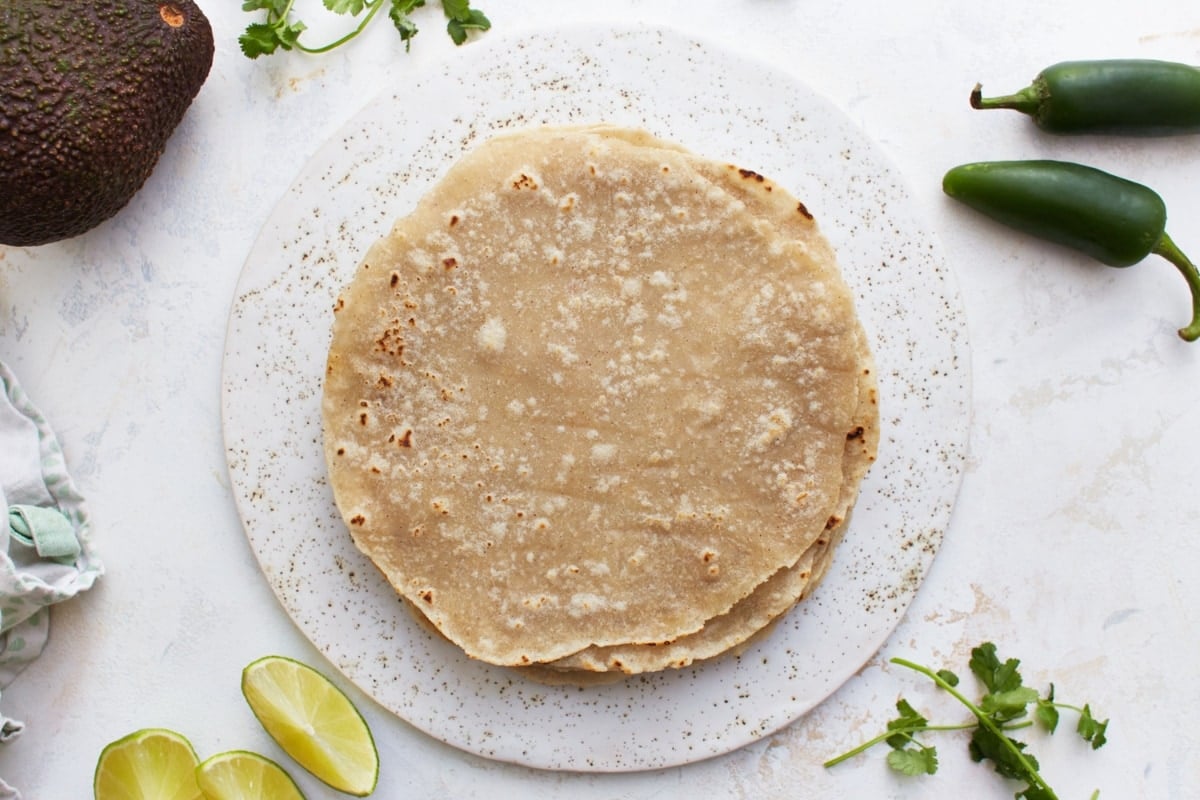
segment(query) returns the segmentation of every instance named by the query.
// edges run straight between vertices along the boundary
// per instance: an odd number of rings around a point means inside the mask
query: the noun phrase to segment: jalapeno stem
[[[1013,109],[1023,113],[1032,115],[1037,112],[1041,103],[1041,98],[1033,85],[1028,87],[1015,94],[985,99],[982,95],[982,85],[977,83],[970,94],[970,106],[975,109]]]
[[[1195,265],[1174,243],[1165,231],[1152,251],[1174,264],[1183,276],[1189,287],[1192,297],[1193,315],[1191,323],[1178,331],[1181,338],[1190,342],[1200,339],[1200,273]]]

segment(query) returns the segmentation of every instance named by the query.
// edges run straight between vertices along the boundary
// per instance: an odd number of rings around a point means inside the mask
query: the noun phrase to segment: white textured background
[[[1014,114],[970,112],[965,96],[976,79],[995,92],[1017,89],[1048,63],[1068,58],[1134,56],[1200,63],[1200,10],[1175,0],[1120,4],[1068,1],[854,3],[775,0],[567,3],[550,0],[480,0],[499,37],[561,21],[650,21],[704,36],[787,69],[830,98],[882,145],[905,175],[961,286],[970,325],[974,385],[970,464],[946,543],[906,619],[876,658],[816,712],[758,744],[704,763],[634,776],[543,773],[466,756],[413,730],[350,689],[377,733],[383,764],[377,797],[768,798],[1008,798],[1017,788],[968,761],[962,739],[942,737],[940,774],[915,780],[890,774],[879,751],[829,771],[820,762],[882,729],[899,693],[941,718],[960,719],[960,709],[907,672],[883,665],[894,654],[965,670],[968,649],[988,638],[1022,660],[1030,683],[1057,682],[1062,700],[1087,700],[1112,721],[1108,746],[1094,754],[1071,735],[1028,737],[1060,797],[1192,798],[1200,781],[1200,757],[1192,744],[1200,657],[1199,505],[1194,473],[1200,434],[1200,349],[1174,337],[1190,308],[1180,276],[1161,259],[1119,272],[985,224],[940,195],[941,173],[963,161],[1041,156],[1082,160],[1154,186],[1168,203],[1175,242],[1200,258],[1200,137],[1151,140],[1049,138]],[[250,62],[237,51],[236,36],[250,19],[236,3],[207,2],[218,45],[212,73],[147,186],[120,215],[79,239],[34,249],[0,247],[0,354],[59,432],[79,486],[90,502],[107,574],[90,593],[54,610],[49,649],[3,695],[3,709],[29,725],[23,737],[0,749],[0,775],[35,800],[88,798],[95,759],[105,743],[139,727],[166,726],[186,733],[202,755],[243,747],[281,758],[239,697],[241,666],[270,651],[325,665],[276,602],[243,537],[228,484],[219,421],[219,380],[227,314],[239,270],[266,216],[308,156],[392,76],[453,56],[435,6],[418,13],[423,30],[406,56],[384,19],[357,44],[318,59],[290,53]],[[293,769],[311,799],[338,796]]]

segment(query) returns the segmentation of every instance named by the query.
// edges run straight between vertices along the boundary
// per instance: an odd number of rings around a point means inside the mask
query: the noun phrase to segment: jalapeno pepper
[[[1188,342],[1200,338],[1200,272],[1166,234],[1166,206],[1158,194],[1144,185],[1084,165],[1060,161],[1034,160],[971,163],[949,169],[943,180],[943,189],[948,195],[1010,227],[1080,251],[1111,267],[1127,267],[1139,262],[1152,253],[1162,256],[1178,269],[1191,289],[1193,320],[1178,332]]]
[[[1012,95],[984,99],[981,86],[976,85],[970,96],[971,106],[977,109],[1014,109],[1031,116],[1040,129],[1055,133],[1111,133],[1141,135],[1163,135],[1200,132],[1200,69],[1186,64],[1162,61],[1135,60],[1064,61],[1046,68],[1027,87]]]

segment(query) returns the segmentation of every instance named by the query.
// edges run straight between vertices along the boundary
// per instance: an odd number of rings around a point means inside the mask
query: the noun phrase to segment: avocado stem
[[[1172,263],[1180,271],[1188,285],[1192,298],[1192,320],[1188,325],[1178,331],[1180,337],[1186,341],[1193,342],[1200,338],[1200,273],[1195,265],[1174,243],[1168,235],[1164,232],[1152,251]]]
[[[972,108],[984,110],[991,109],[1013,109],[1029,115],[1035,114],[1039,107],[1041,99],[1034,86],[1029,86],[1015,94],[985,99],[982,95],[982,85],[977,83],[970,94],[970,104]]]

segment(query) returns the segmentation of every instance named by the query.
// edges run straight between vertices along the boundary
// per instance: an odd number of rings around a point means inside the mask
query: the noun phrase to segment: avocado
[[[166,143],[208,75],[214,54],[213,34],[207,18],[191,0],[0,0],[0,243],[30,247],[79,235],[119,212],[144,183],[163,152]]]

